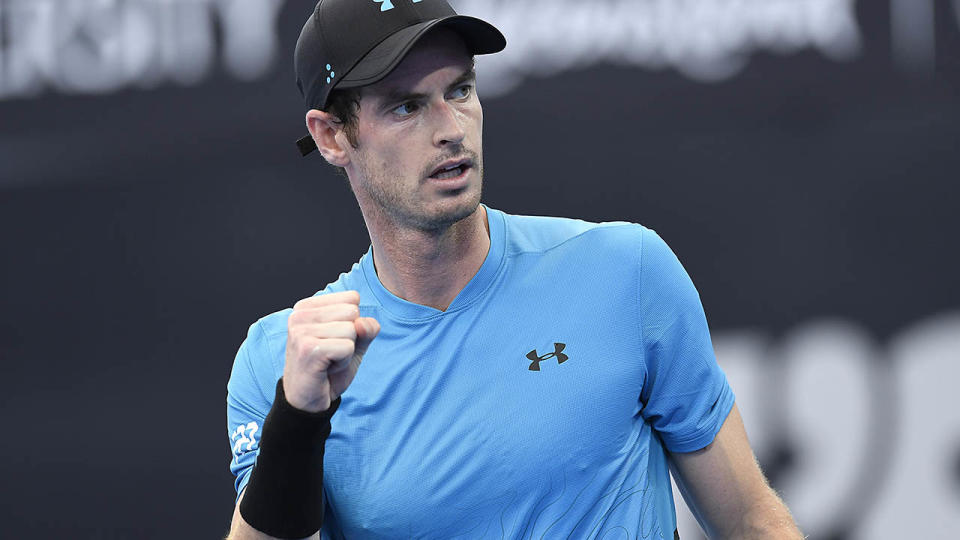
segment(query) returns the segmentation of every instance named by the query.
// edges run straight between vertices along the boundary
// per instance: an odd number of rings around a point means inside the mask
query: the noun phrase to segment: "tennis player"
[[[297,538],[615,538],[678,539],[670,469],[704,529],[713,538],[802,539],[787,508],[767,483],[752,453],[732,391],[716,362],[699,295],[674,253],[655,232],[633,222],[592,223],[571,219],[512,215],[480,203],[484,168],[482,145],[483,113],[476,89],[473,57],[502,51],[507,42],[498,30],[482,20],[457,15],[445,0],[321,0],[298,38],[295,63],[310,136],[298,143],[304,155],[316,150],[347,177],[370,235],[371,248],[353,267],[320,292],[253,324],[237,355],[228,386],[227,412],[238,498],[230,539]]]

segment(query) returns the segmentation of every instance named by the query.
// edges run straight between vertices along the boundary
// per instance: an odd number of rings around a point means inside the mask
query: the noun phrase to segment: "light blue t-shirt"
[[[371,248],[352,269],[318,294],[359,290],[361,316],[377,318],[382,327],[334,416],[324,460],[324,488],[328,504],[323,538],[674,538],[676,520],[665,450],[688,453],[709,445],[733,406],[734,396],[716,362],[698,293],[675,255],[656,233],[637,224],[619,222],[598,224],[571,219],[509,215],[487,207],[491,246],[483,266],[445,312],[405,301],[383,288],[374,268]],[[246,485],[258,451],[259,429],[271,406],[276,383],[283,371],[289,308],[254,322],[238,353],[228,386],[228,427],[234,454],[231,466],[238,495]]]

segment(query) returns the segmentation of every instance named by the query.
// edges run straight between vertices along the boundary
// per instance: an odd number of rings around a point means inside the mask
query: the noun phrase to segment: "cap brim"
[[[502,51],[506,46],[506,40],[502,33],[489,23],[473,17],[457,15],[449,17],[423,22],[403,29],[395,33],[379,44],[365,56],[336,84],[336,88],[353,88],[373,84],[381,80],[391,73],[416,43],[431,30],[440,27],[450,28],[459,34],[472,54],[490,54]]]

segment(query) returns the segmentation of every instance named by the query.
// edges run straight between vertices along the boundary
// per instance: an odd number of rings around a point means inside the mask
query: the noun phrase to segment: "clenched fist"
[[[346,389],[352,381],[367,349],[380,330],[379,322],[372,318],[360,318],[359,313],[360,295],[356,290],[307,298],[298,302],[288,320],[288,334],[283,382],[283,389],[288,402],[296,408],[309,412],[325,411]]]

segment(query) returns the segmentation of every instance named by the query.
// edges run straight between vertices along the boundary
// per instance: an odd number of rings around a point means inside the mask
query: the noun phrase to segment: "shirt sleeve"
[[[235,478],[234,484],[238,498],[245,488],[259,452],[260,430],[273,402],[275,385],[280,376],[276,373],[276,344],[272,344],[264,331],[262,321],[251,325],[247,337],[241,345],[236,356],[227,388],[227,424],[229,443],[231,447],[232,457],[229,467]]]
[[[670,247],[652,230],[644,229],[642,233],[639,290],[641,333],[644,345],[646,375],[641,393],[642,416],[658,432],[670,452],[691,452],[704,448],[712,442],[734,404],[734,395],[715,357],[706,319],[699,295],[691,279]]]

